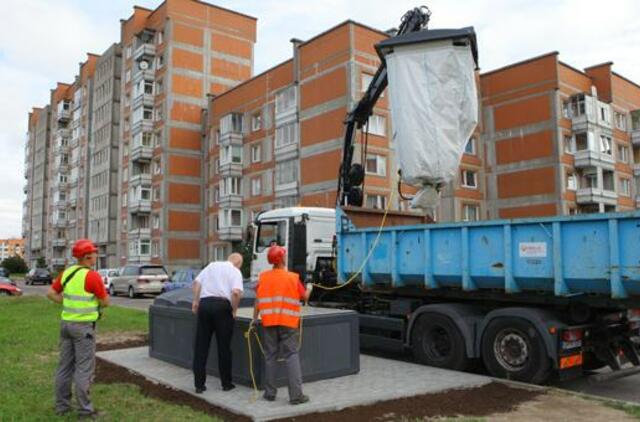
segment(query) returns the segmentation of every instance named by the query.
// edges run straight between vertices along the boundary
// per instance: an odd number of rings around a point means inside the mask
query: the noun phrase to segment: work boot
[[[272,402],[276,400],[276,396],[273,396],[265,394],[263,396],[264,400]]]
[[[292,405],[297,405],[305,403],[310,401],[309,397],[305,395],[303,395],[298,398],[294,399],[292,399],[288,402]]]
[[[81,413],[78,415],[78,419],[82,420],[89,419],[93,420],[106,416],[106,412],[101,411],[97,409],[89,413]]]

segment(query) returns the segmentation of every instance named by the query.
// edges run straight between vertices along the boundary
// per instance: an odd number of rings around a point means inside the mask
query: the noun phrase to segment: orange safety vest
[[[298,328],[299,324],[301,311],[300,296],[298,288],[299,278],[298,274],[282,269],[274,269],[265,271],[260,274],[256,294],[256,299],[263,326],[283,326],[293,328]]]

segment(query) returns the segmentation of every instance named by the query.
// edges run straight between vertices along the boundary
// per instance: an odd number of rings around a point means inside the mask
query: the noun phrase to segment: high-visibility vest
[[[65,270],[60,278],[63,284],[68,276],[75,271],[76,271],[72,278],[63,286],[63,309],[61,315],[62,320],[73,322],[94,322],[98,320],[99,316],[99,303],[96,297],[92,294],[85,291],[85,279],[90,269],[74,265]]]
[[[265,271],[260,274],[256,294],[256,299],[258,308],[263,326],[283,326],[293,328],[298,328],[301,314],[300,294],[298,289],[299,277],[296,273],[292,273],[282,269],[275,269]]]

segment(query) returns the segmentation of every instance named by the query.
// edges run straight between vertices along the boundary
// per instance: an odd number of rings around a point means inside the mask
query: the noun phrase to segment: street
[[[640,374],[628,377],[608,382],[596,383],[590,382],[588,377],[584,377],[579,379],[563,382],[552,382],[552,386],[562,389],[614,399],[640,403]],[[112,304],[125,307],[147,311],[154,299],[151,295],[133,299],[126,297],[117,296],[111,298]],[[25,295],[45,295],[49,286],[38,285],[34,286],[26,286],[22,280],[18,280],[17,285],[23,290]]]

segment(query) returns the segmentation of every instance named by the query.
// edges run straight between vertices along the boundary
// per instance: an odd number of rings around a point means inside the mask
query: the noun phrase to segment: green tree
[[[6,269],[11,273],[27,273],[28,269],[27,265],[21,256],[12,256],[4,259],[0,265]]]
[[[47,267],[45,259],[43,256],[41,256],[37,258],[36,265],[37,268],[45,268]]]

